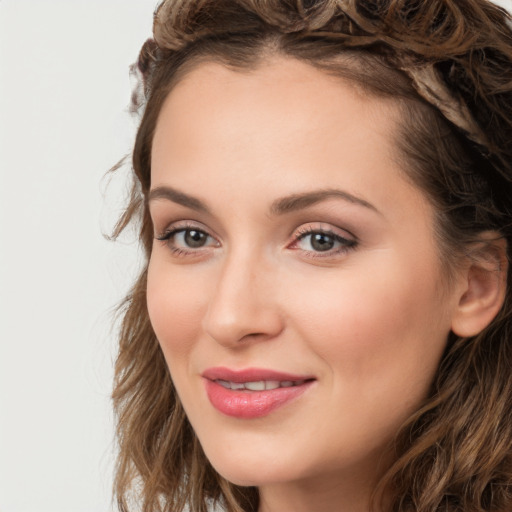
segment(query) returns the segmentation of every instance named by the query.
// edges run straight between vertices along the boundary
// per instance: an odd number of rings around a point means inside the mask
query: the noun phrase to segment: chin
[[[261,450],[242,450],[238,446],[219,444],[212,450],[205,450],[206,455],[215,470],[224,478],[233,484],[246,487],[251,486],[259,487],[264,485],[295,480],[299,480],[305,476],[305,470],[302,466],[301,462],[292,457],[279,454],[274,450],[273,457]],[[221,446],[229,446],[229,449],[222,449]]]
[[[275,472],[266,468],[260,464],[255,467],[251,467],[246,464],[242,465],[227,464],[212,464],[215,470],[224,478],[231,483],[243,487],[257,487],[287,481],[295,480],[289,472],[283,471]]]
[[[255,475],[248,475],[244,468],[244,473],[234,471],[226,472],[228,473],[219,471],[215,468],[216,470],[224,479],[233,484],[242,487],[259,487],[266,482],[261,482],[261,479],[256,477]]]

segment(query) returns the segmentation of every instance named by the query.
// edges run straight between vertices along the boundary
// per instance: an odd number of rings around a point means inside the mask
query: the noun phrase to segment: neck
[[[283,512],[287,511],[302,512],[370,512],[371,498],[375,483],[366,478],[352,474],[347,479],[337,474],[329,477],[324,475],[316,480],[312,479],[266,485],[259,487],[260,499],[260,504],[258,512]]]

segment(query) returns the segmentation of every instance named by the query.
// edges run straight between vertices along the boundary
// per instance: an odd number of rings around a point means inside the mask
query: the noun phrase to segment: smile
[[[314,377],[303,375],[294,375],[273,370],[252,368],[243,370],[233,370],[221,367],[207,369],[202,375],[207,397],[214,408],[224,415],[242,419],[252,419],[264,417],[298,398],[306,392],[316,380]]]
[[[280,388],[287,388],[301,385],[305,383],[305,380],[294,381],[288,380],[284,381],[266,380],[247,382],[235,382],[218,379],[216,382],[227,389],[236,390],[257,391],[272,390]]]

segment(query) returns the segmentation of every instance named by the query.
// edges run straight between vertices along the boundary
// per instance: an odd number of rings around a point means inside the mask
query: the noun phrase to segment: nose
[[[222,345],[229,347],[238,347],[244,342],[259,340],[269,340],[276,337],[284,328],[284,318],[276,299],[276,289],[277,285],[276,272],[269,264],[256,257],[238,257],[234,254],[223,262],[215,288],[211,295],[207,310],[203,320],[203,329],[212,338]]]

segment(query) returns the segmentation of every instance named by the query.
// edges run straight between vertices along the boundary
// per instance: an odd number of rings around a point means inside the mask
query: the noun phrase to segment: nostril
[[[258,332],[256,333],[250,333],[246,335],[242,338],[241,337],[240,342],[255,340],[266,336],[269,336],[262,332]]]
[[[217,302],[212,304],[203,321],[203,329],[209,337],[221,344],[232,346],[246,345],[250,343],[266,341],[274,338],[282,332],[284,324],[278,309],[269,304],[262,307],[253,303],[241,303],[235,308],[228,308],[225,303],[221,303],[221,297]]]

